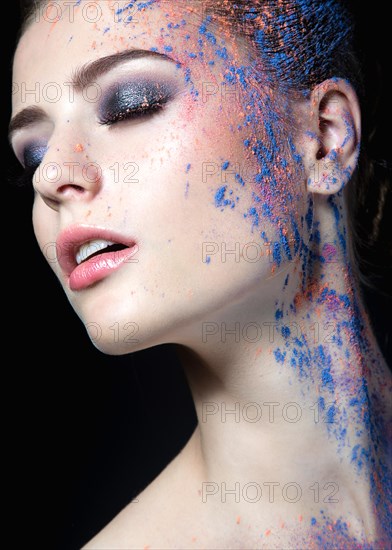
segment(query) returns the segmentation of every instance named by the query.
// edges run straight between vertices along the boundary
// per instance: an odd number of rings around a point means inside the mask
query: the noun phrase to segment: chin
[[[162,328],[150,326],[147,331],[142,331],[139,323],[132,321],[116,321],[108,324],[82,320],[82,321],[94,347],[104,354],[117,356],[129,354],[161,344],[165,342],[162,336]]]
[[[92,343],[102,353],[110,355],[123,355],[128,354],[168,342],[167,326],[167,315],[162,311],[157,311],[156,297],[147,295],[143,291],[133,292],[128,288],[122,289],[121,285],[104,285],[100,283],[80,293],[67,293],[72,306],[83,324]]]
[[[100,333],[99,336],[95,334],[97,333],[92,334],[91,328],[90,331],[88,330],[92,345],[99,351],[104,354],[114,356],[120,356],[130,354],[147,348],[152,346],[146,344],[142,344],[141,341],[133,344],[120,342],[114,343],[113,340],[113,332],[110,334]]]

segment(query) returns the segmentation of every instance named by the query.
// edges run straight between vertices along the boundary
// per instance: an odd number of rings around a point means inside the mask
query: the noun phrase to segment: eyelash
[[[160,98],[149,103],[141,103],[134,108],[129,107],[124,110],[120,110],[106,115],[101,116],[99,123],[102,125],[110,126],[116,123],[128,120],[134,120],[145,117],[154,115],[163,110],[166,103],[168,102],[169,98],[165,97],[160,97]]]

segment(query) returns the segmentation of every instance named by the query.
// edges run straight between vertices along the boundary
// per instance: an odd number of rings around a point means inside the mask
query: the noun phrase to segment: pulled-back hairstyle
[[[276,84],[287,93],[307,93],[316,85],[330,78],[337,77],[349,80],[356,91],[361,102],[363,115],[363,135],[359,165],[345,190],[356,273],[362,284],[388,294],[389,290],[387,278],[392,255],[390,237],[386,230],[386,210],[390,204],[390,180],[387,163],[382,161],[372,162],[367,154],[367,145],[374,132],[366,116],[368,112],[373,113],[366,102],[361,64],[355,49],[355,30],[347,1],[339,0],[192,0],[195,4],[200,3],[206,15],[224,20],[233,32],[248,37],[256,47],[270,86]],[[35,12],[46,0],[20,0],[23,17],[21,34],[30,23]]]

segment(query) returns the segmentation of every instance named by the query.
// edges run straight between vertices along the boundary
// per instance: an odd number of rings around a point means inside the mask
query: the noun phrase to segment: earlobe
[[[313,90],[311,98],[312,103],[311,130],[308,134],[313,136],[307,145],[306,158],[305,162],[307,173],[307,187],[309,192],[324,194],[333,194],[339,192],[350,179],[356,167],[359,153],[361,125],[359,103],[355,92],[349,83],[341,79],[331,79],[320,84]]]

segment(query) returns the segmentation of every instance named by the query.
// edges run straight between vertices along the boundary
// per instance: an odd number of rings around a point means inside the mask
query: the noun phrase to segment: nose
[[[44,158],[34,175],[33,184],[36,190],[49,205],[63,203],[76,200],[88,202],[94,198],[100,190],[102,182],[102,171],[98,163],[90,160],[86,146],[81,142],[77,142],[65,148],[63,145],[50,145]]]

